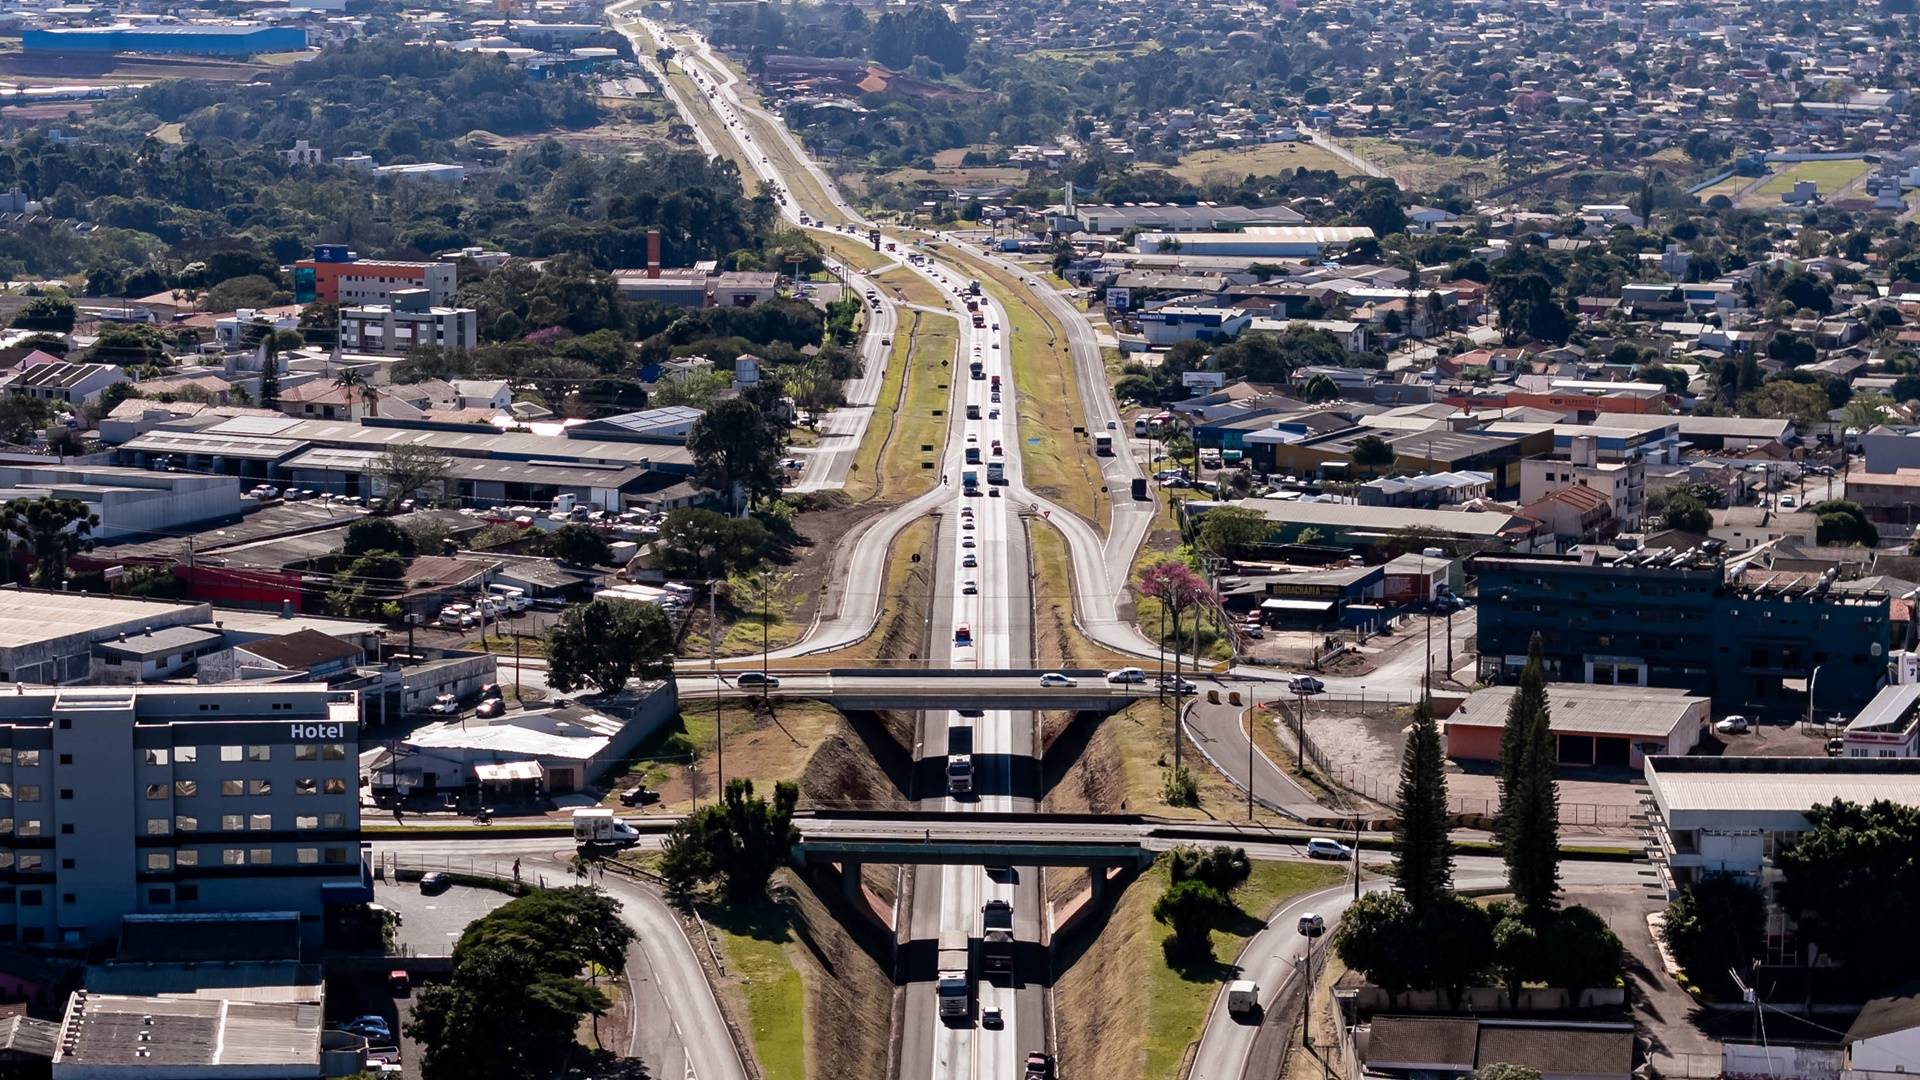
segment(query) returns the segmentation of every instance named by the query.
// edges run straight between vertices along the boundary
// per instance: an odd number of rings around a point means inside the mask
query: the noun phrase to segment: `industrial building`
[[[371,898],[370,873],[359,846],[358,704],[354,696],[308,682],[241,686],[27,687],[0,698],[0,757],[5,759],[8,799],[0,805],[0,833],[11,840],[0,852],[13,886],[0,902],[0,941],[95,944],[113,939],[127,914],[297,911],[304,936],[318,940],[328,906],[362,904]]]
[[[1200,256],[1228,256],[1296,259],[1315,259],[1344,249],[1355,242],[1374,238],[1372,228],[1292,225],[1251,227],[1231,232],[1142,232],[1136,239],[1134,249],[1144,254],[1172,254]]]
[[[1478,650],[1483,681],[1509,682],[1526,663],[1531,638],[1540,635],[1548,678],[1571,682],[1674,687],[1714,699],[1720,708],[1804,705],[1802,686],[1812,679],[1813,707],[1821,713],[1850,712],[1867,703],[1886,676],[1889,642],[1889,598],[1885,592],[1835,590],[1821,575],[1763,575],[1707,552],[1656,549],[1609,557],[1592,550],[1573,556],[1488,554],[1472,557],[1468,569],[1479,577]]]
[[[362,260],[345,245],[316,245],[310,258],[297,261],[293,266],[294,299],[296,304],[329,303],[353,306],[389,302],[398,290],[410,288],[425,288],[431,305],[446,305],[453,297],[458,285],[457,264],[447,261]]]
[[[615,511],[643,504],[693,480],[696,468],[685,446],[516,432],[505,434],[490,425],[411,426],[403,422],[304,420],[281,416],[240,416],[197,430],[151,430],[114,449],[115,461],[145,468],[164,458],[184,470],[226,473],[253,482],[288,483],[341,494],[377,496],[378,460],[388,444],[428,446],[448,455],[448,494],[463,506],[545,504],[556,495],[572,494],[578,501]]]
[[[1399,541],[1407,529],[1420,529],[1435,542],[1472,549],[1507,548],[1529,551],[1537,525],[1517,515],[1493,510],[1478,512],[1362,506],[1350,503],[1273,498],[1251,498],[1231,503],[1192,501],[1181,504],[1188,513],[1198,516],[1217,506],[1230,505],[1262,514],[1274,529],[1267,544],[1296,543],[1300,534],[1311,528],[1321,538],[1316,542],[1357,548],[1383,547]]]
[[[1550,711],[1550,729],[1556,741],[1556,761],[1563,766],[1593,766],[1639,769],[1648,755],[1684,755],[1692,751],[1709,719],[1711,701],[1673,688],[1552,683],[1546,687]],[[1497,762],[1514,686],[1495,686],[1473,692],[1444,723],[1448,757],[1464,761]]]
[[[307,47],[306,30],[297,27],[275,26],[192,24],[25,29],[22,34],[22,49],[28,53],[74,53],[97,54],[124,53],[242,56],[302,50]]]
[[[1062,208],[1051,216],[1051,228],[1063,233],[1082,231],[1094,234],[1115,235],[1133,231],[1180,233],[1204,233],[1265,226],[1292,226],[1305,224],[1308,218],[1288,206],[1245,207],[1231,204],[1202,203],[1186,206],[1169,204],[1143,203],[1139,204],[1080,204]]]
[[[102,543],[143,535],[177,531],[207,523],[238,518],[245,508],[236,478],[176,473],[102,465],[0,465],[0,501],[16,498],[56,498],[80,500],[100,519],[88,535]]]

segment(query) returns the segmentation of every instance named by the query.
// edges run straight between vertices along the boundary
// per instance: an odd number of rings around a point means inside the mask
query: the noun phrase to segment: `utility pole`
[[[1298,692],[1298,704],[1296,717],[1297,768],[1304,773],[1304,751],[1305,743],[1304,726],[1306,715],[1306,694],[1304,688]]]
[[[1250,694],[1247,729],[1248,753],[1246,781],[1247,793],[1247,816],[1250,824],[1254,819],[1254,725],[1259,722],[1257,703]]]
[[[722,696],[719,692],[720,680],[717,671],[717,623],[716,608],[718,579],[708,579],[707,584],[709,596],[709,623],[708,628],[710,679],[714,686],[717,764],[720,783],[724,786],[724,741]]]

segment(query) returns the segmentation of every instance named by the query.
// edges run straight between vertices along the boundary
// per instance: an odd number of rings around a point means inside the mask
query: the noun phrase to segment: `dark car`
[[[660,799],[660,794],[644,786],[640,785],[622,792],[619,796],[619,801],[622,806],[630,807],[656,804]]]
[[[504,700],[498,697],[490,697],[482,700],[476,708],[475,713],[476,718],[492,718],[502,716],[505,710]]]
[[[420,891],[424,894],[432,894],[446,891],[450,887],[451,883],[449,876],[443,872],[430,872],[423,875],[419,882]]]

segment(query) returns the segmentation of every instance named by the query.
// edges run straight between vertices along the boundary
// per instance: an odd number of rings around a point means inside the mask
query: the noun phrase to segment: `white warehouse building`
[[[1136,236],[1135,249],[1144,254],[1173,254],[1199,256],[1265,257],[1287,259],[1316,259],[1345,248],[1352,243],[1375,237],[1371,228],[1363,227],[1280,226],[1259,226],[1231,232],[1190,232],[1186,233],[1144,232]]]

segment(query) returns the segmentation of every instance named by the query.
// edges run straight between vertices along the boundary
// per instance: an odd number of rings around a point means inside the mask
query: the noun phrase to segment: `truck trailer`
[[[955,725],[948,728],[948,750],[946,767],[949,795],[970,794],[974,788],[974,779],[972,758],[973,732],[971,725]]]
[[[942,930],[938,939],[936,992],[938,1000],[938,1014],[943,1020],[964,1022],[971,1017],[973,982],[971,971],[970,936],[963,930]]]

